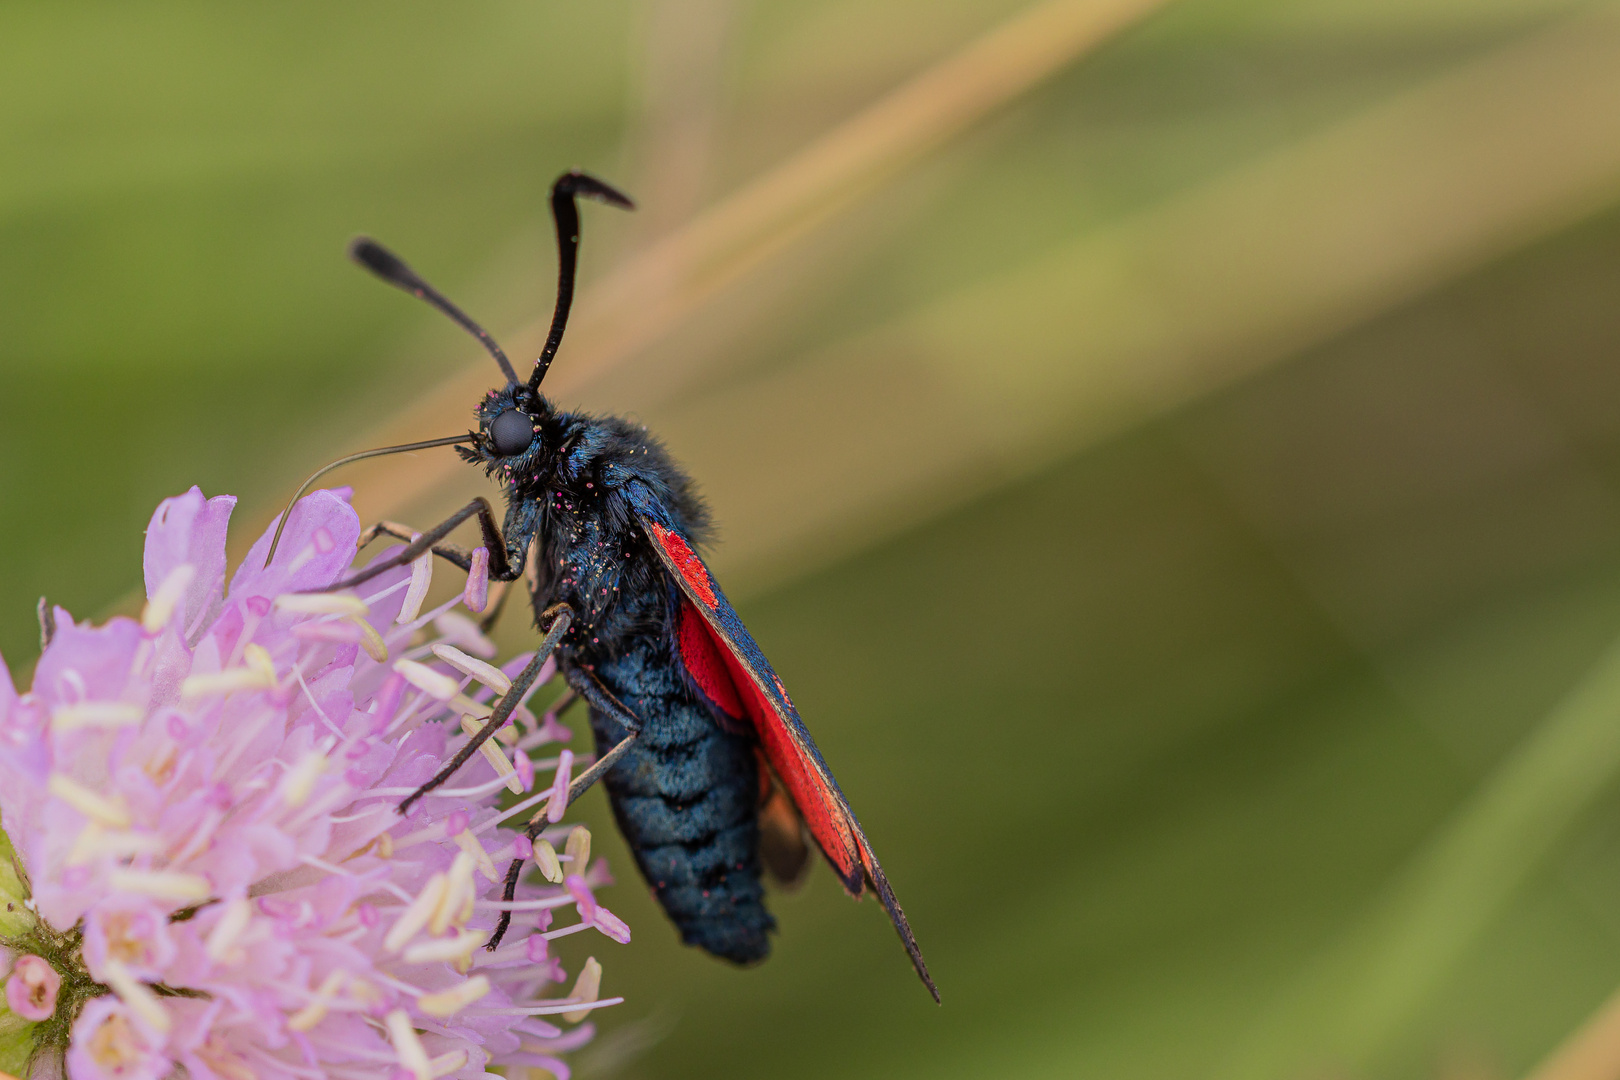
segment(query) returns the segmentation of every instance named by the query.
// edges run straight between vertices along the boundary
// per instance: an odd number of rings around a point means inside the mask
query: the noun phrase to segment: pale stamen
[[[476,892],[473,876],[474,859],[464,850],[458,852],[446,874],[447,880],[434,909],[430,914],[428,925],[429,932],[435,936],[444,935],[453,925],[460,927],[472,913],[472,905]]]
[[[384,940],[385,947],[397,952],[419,931],[426,926],[441,903],[448,888],[448,877],[442,872],[433,875],[418,895],[411,901],[390,930]]]
[[[430,550],[412,562],[410,583],[401,610],[396,618],[396,623],[402,625],[410,623],[417,619],[431,583],[433,554]],[[420,538],[420,534],[413,534],[412,539],[413,543]]]
[[[102,977],[124,1003],[155,1031],[166,1035],[171,1027],[171,1017],[157,997],[146,985],[138,980],[120,960],[108,957],[103,964]]]
[[[370,609],[366,601],[351,593],[288,593],[277,596],[272,604],[276,610],[294,614],[346,616],[366,616]]]
[[[575,875],[583,876],[588,865],[591,848],[591,834],[584,825],[574,827],[568,836],[565,847],[565,851],[571,862],[570,871]]]
[[[131,823],[130,814],[121,797],[107,798],[94,792],[61,773],[51,773],[47,781],[47,789],[50,794],[62,800],[88,818],[102,825],[117,829],[127,828]]]
[[[477,839],[466,828],[452,836],[453,841],[474,861],[476,869],[491,883],[498,881],[500,877],[491,858]]]
[[[467,1010],[468,1015],[503,1016],[537,1016],[562,1014],[562,1018],[570,1022],[577,1022],[576,1017],[581,1020],[592,1010],[619,1004],[624,1001],[624,997],[615,997],[575,1004],[567,1000],[561,1003],[526,1007],[474,1009]]]
[[[73,866],[82,865],[101,857],[125,858],[142,854],[155,854],[163,850],[163,840],[156,835],[120,830],[109,830],[93,820],[88,822],[78,835],[66,859],[66,865]]]
[[[517,776],[515,768],[507,758],[500,746],[490,738],[480,745],[479,750],[506,784],[507,788],[515,794],[521,794],[524,790]],[[473,716],[462,715],[461,726],[464,732],[470,736],[475,734],[480,730],[481,724],[475,722]]]
[[[473,951],[488,938],[488,930],[460,930],[454,937],[428,940],[412,944],[403,951],[402,957],[406,963],[419,963],[442,962],[450,963],[470,961]],[[446,1013],[434,1015],[450,1015]]]
[[[196,567],[189,563],[183,563],[173,568],[155,591],[143,610],[141,621],[143,631],[149,635],[156,634],[170,622],[196,575]]]
[[[408,1013],[403,1009],[395,1009],[388,1014],[385,1021],[390,1038],[401,1066],[412,1073],[416,1080],[434,1080],[429,1059],[421,1041],[411,1022]]]
[[[511,681],[502,671],[486,662],[471,656],[452,645],[441,643],[430,646],[432,653],[446,663],[501,695],[507,694],[511,687]]]
[[[245,960],[245,953],[235,946],[252,921],[252,908],[247,900],[239,898],[228,902],[206,941],[206,952],[214,962],[234,964]]]
[[[281,786],[281,796],[287,806],[292,808],[301,807],[311,794],[318,779],[327,769],[329,761],[324,753],[310,751],[284,776]],[[301,686],[303,682],[301,675],[299,679]]]
[[[432,1016],[444,1018],[452,1016],[488,994],[491,988],[488,978],[482,975],[477,975],[448,990],[418,998],[417,1005],[422,1012]],[[482,936],[474,933],[475,939]]]
[[[331,999],[340,992],[347,977],[345,972],[335,970],[330,972],[315,993],[313,999],[301,1009],[288,1018],[287,1027],[294,1031],[304,1031],[313,1027],[325,1017],[331,1004]]]
[[[193,903],[208,899],[212,894],[212,888],[207,878],[199,875],[175,871],[153,870],[137,870],[116,868],[108,872],[108,883],[112,888],[177,902]]]
[[[393,669],[414,687],[441,702],[447,702],[458,695],[459,687],[456,681],[449,676],[410,659],[401,659],[394,662]]]
[[[389,655],[387,644],[382,636],[371,623],[362,617],[357,616],[349,620],[359,629],[361,646],[376,663],[386,663]]]
[[[183,680],[181,690],[182,699],[189,701],[205,697],[226,696],[239,691],[253,691],[273,689],[276,683],[272,677],[268,679],[260,672],[247,668],[234,668],[223,671],[189,676]]]

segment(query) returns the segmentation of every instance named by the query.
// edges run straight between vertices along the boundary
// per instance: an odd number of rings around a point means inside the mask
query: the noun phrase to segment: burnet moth
[[[766,958],[775,924],[763,901],[762,871],[788,883],[808,872],[807,832],[852,897],[875,891],[929,993],[940,999],[912,931],[864,832],[776,674],[695,549],[708,535],[708,515],[687,477],[652,436],[631,421],[560,410],[538,390],[562,340],[572,300],[579,238],[578,197],[631,210],[632,201],[608,185],[576,170],[555,181],[550,198],[560,254],[557,300],[545,347],[525,382],[487,332],[392,253],[366,237],[352,242],[349,253],[368,271],[434,306],[478,339],[500,367],[506,383],[477,403],[477,427],[465,435],[364,452],[337,461],[309,478],[301,492],[331,468],[365,457],[450,444],[502,485],[508,507],[501,527],[481,496],[418,537],[386,523],[372,528],[409,542],[396,554],[329,588],[350,588],[429,551],[468,571],[474,555],[442,541],[454,528],[476,516],[492,582],[514,582],[527,575],[541,646],[482,727],[433,778],[402,802],[400,812],[451,777],[504,724],[552,654],[568,686],[567,703],[586,702],[598,757],[569,787],[570,802],[599,779],[605,784],[615,817],[647,883],[686,943],[742,965]],[[515,859],[505,877],[505,898],[511,901],[524,865]],[[503,915],[488,947],[497,947],[510,915]],[[527,830],[532,841],[546,823],[538,814]],[[486,629],[500,613],[498,602],[486,617]]]

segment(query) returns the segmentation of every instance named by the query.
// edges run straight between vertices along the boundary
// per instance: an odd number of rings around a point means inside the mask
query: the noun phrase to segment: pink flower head
[[[499,739],[402,819],[395,807],[457,750],[502,672],[468,657],[494,656],[494,644],[455,609],[476,587],[435,610],[416,611],[426,590],[424,564],[395,568],[348,592],[314,593],[347,575],[360,531],[357,517],[339,493],[317,491],[294,506],[274,561],[266,567],[267,533],[226,584],[225,533],[234,500],[206,498],[196,489],[161,504],[148,529],[144,567],[149,601],[141,619],[77,625],[63,610],[26,695],[0,677],[0,818],[28,872],[42,935],[83,927],[82,953],[61,973],[36,955],[19,958],[6,987],[13,1012],[51,1016],[63,978],[75,980],[67,1068],[74,1080],[155,1080],[182,1068],[196,1077],[298,1080],[313,1076],[475,1080],[492,1067],[549,1060],[589,1036],[589,1023],[566,1032],[547,1017],[576,1018],[615,999],[579,1003],[545,987],[565,977],[543,942],[587,928],[622,942],[629,931],[593,899],[607,872],[583,850],[568,887],[523,881],[512,904],[501,901],[507,860],[531,849],[520,831],[552,795],[550,784],[502,812],[494,803],[499,791],[522,787]],[[549,737],[527,708],[515,708],[508,745],[534,747]],[[573,904],[580,923],[535,934],[534,919]],[[503,910],[514,912],[508,940],[492,953],[482,947]]]
[[[17,958],[6,982],[6,1002],[10,1011],[30,1021],[42,1021],[50,1018],[55,1012],[61,977],[44,959],[36,955],[26,954]]]

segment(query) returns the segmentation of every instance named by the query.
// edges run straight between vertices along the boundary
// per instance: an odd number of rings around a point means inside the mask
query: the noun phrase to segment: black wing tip
[[[940,992],[928,969],[915,936],[903,911],[879,864],[862,836],[861,840],[866,852],[866,883],[870,884],[889,917],[910,959],[917,974],[937,1005],[942,1005]]]

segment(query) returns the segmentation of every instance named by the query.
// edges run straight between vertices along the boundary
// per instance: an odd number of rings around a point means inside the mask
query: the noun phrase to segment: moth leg
[[[551,616],[548,632],[533,657],[502,697],[485,723],[438,773],[401,802],[398,808],[400,814],[406,814],[415,802],[447,781],[484,745],[505,722],[534,681],[544,663],[551,655],[573,621],[572,610],[560,603],[542,613],[541,619]]]
[[[608,715],[626,729],[628,734],[605,755],[569,784],[568,803],[575,801],[610,768],[633,744],[639,735],[641,727],[639,719],[608,690],[594,673],[586,669],[569,665],[562,671],[570,686],[568,695],[555,710],[559,712],[581,698]],[[531,818],[528,831],[532,841],[543,827],[541,820],[546,812],[542,809]]]
[[[413,541],[414,530],[394,522],[380,521],[366,529],[360,536],[357,547],[363,549],[380,535],[385,535],[408,544]],[[432,552],[464,571],[471,570],[471,553],[458,545],[440,544],[432,548]]]
[[[511,569],[506,546],[487,500],[478,496],[444,521],[433,527],[387,559],[352,576],[312,592],[330,592],[359,585],[392,568],[410,563],[431,549],[468,518],[477,515],[483,534],[484,545],[489,552],[491,580],[511,581],[518,573]]]
[[[573,692],[612,717],[628,730],[627,736],[587,770],[569,784],[568,804],[576,800],[627,752],[640,736],[640,720],[603,686],[592,672],[570,666],[565,672]],[[513,901],[525,859],[512,859],[505,877],[503,901],[508,904]],[[509,927],[512,912],[503,910],[486,948],[492,951],[497,948]],[[543,829],[546,810],[542,808],[529,822],[526,833],[532,843]]]
[[[628,751],[639,736],[639,731],[632,731],[605,755],[571,782],[568,791],[568,804],[570,805],[582,795]],[[534,839],[544,827],[539,824],[540,814],[536,814],[529,824],[530,840]]]

